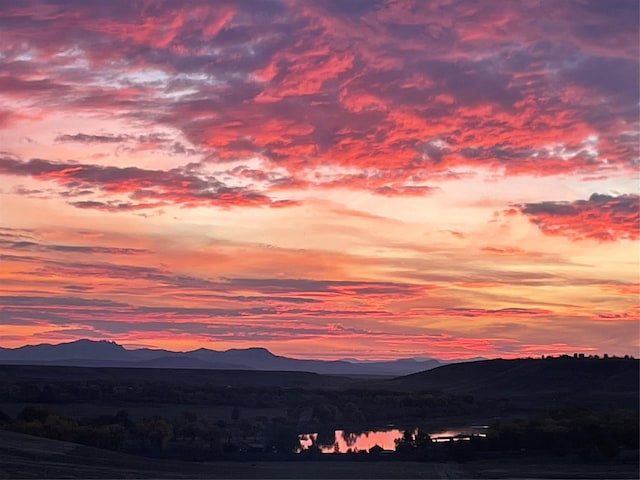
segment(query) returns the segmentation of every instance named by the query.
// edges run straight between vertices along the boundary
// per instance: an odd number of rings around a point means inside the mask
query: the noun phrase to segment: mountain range
[[[95,341],[84,339],[68,343],[29,345],[12,349],[0,347],[0,363],[13,364],[107,367],[161,368],[213,369],[286,371],[299,371],[338,375],[369,375],[392,376],[405,375],[432,369],[444,364],[455,362],[432,359],[401,359],[390,361],[371,361],[339,360],[331,361],[304,359],[297,359],[275,355],[265,348],[232,349],[224,351],[219,351],[202,348],[196,350],[183,352],[147,348],[127,349],[117,343],[109,341]]]

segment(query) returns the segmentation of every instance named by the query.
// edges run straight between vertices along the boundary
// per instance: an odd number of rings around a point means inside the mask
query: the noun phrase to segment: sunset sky
[[[176,350],[262,347],[289,357],[384,359],[403,357],[465,358],[573,353],[638,354],[640,321],[639,140],[639,5],[637,0],[552,1],[440,0],[47,1],[0,1],[0,347],[81,339],[114,340],[128,348],[147,346]]]

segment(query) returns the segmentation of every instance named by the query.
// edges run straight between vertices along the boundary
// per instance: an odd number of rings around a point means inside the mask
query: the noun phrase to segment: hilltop
[[[506,360],[502,359],[487,360],[446,365],[427,371],[378,382],[375,387],[398,391],[440,391],[453,394],[468,394],[478,398],[504,398],[523,401],[530,400],[543,401],[551,403],[587,401],[603,404],[626,404],[636,407],[640,391],[640,362],[634,359],[624,358],[599,359],[595,358],[576,358],[564,356],[559,358]]]

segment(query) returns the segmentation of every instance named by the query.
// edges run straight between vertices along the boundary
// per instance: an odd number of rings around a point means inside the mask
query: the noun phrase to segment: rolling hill
[[[499,359],[446,365],[427,371],[382,381],[375,383],[376,388],[401,391],[439,391],[457,394],[469,394],[479,398],[505,398],[522,400],[575,403],[581,401],[617,404],[622,403],[637,407],[640,390],[640,361],[633,359],[613,358],[605,359],[561,357],[560,358],[503,360]]]

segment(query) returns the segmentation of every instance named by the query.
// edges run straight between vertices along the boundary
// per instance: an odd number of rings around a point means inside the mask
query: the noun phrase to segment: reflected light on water
[[[401,438],[403,434],[402,430],[394,429],[386,431],[371,431],[357,434],[346,432],[342,430],[335,430],[335,435],[334,442],[328,446],[322,438],[318,445],[322,453],[345,453],[350,449],[353,451],[368,451],[373,447],[377,445],[381,447],[385,450],[395,450],[395,440]],[[318,433],[300,435],[300,443],[303,450],[310,448],[318,439]]]
[[[299,435],[301,450],[307,450],[315,444],[322,453],[340,453],[368,451],[376,445],[385,450],[395,451],[396,443],[403,435],[403,430],[395,429],[379,430],[356,433],[347,432],[343,430],[336,430],[332,432],[314,433],[308,433]],[[467,440],[473,435],[486,438],[486,425],[455,429],[450,429],[429,433],[432,440],[436,442]]]
[[[433,442],[439,442],[465,440],[469,440],[472,435],[480,437],[486,437],[486,433],[482,431],[474,430],[468,429],[470,430],[447,430],[436,432],[430,433],[430,436]]]

